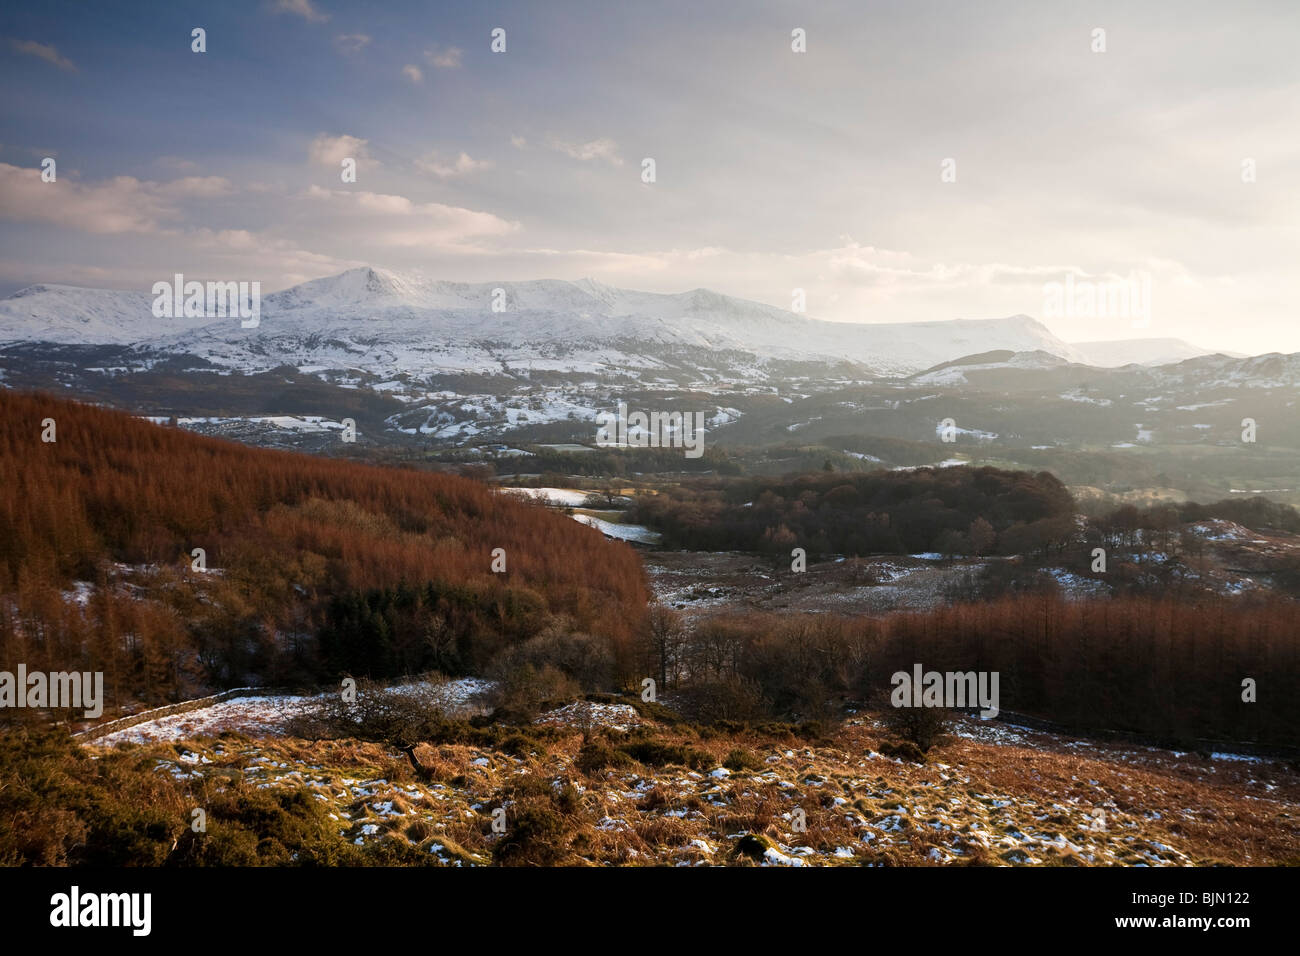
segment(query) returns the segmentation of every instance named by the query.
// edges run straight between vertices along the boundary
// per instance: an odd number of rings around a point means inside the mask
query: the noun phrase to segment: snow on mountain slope
[[[757,360],[851,361],[879,374],[909,374],[966,355],[1000,349],[1016,352],[1042,351],[1076,362],[1080,356],[1031,317],[888,324],[827,322],[704,289],[669,295],[618,289],[588,279],[484,283],[449,282],[363,267],[262,296],[260,326],[245,330],[237,319],[155,319],[150,294],[43,285],[30,287],[0,302],[0,342],[39,341],[72,344],[136,344],[203,357],[213,362],[255,368],[284,364],[375,368],[395,372],[417,370],[498,371],[503,365],[578,371],[661,368],[668,362],[708,365],[716,353],[745,353]],[[493,301],[504,301],[505,311],[493,311]]]
[[[910,381],[917,385],[932,385],[953,386],[968,384],[967,373],[1016,369],[1027,370],[1041,370],[1054,369],[1068,364],[1065,359],[1045,351],[1017,352],[999,350],[991,352],[967,356],[951,362],[947,362],[911,377]]]
[[[1217,388],[1289,389],[1300,387],[1300,353],[1283,354],[1274,352],[1251,357],[1237,358],[1219,354],[1201,356],[1178,363],[1143,371],[1143,377],[1160,386],[1203,394]]]
[[[153,317],[151,309],[153,296],[146,292],[89,289],[62,285],[41,284],[28,287],[0,301],[0,342],[35,341],[65,344],[127,344],[139,341],[151,341],[174,330],[176,320],[160,320]],[[207,320],[186,320],[194,325]]]

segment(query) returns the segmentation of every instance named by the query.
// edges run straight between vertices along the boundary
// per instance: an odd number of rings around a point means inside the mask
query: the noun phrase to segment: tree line
[[[1015,553],[1067,543],[1074,532],[1074,501],[1066,488],[1052,474],[963,467],[871,472],[866,474],[816,473],[784,478],[703,479],[681,484],[660,495],[638,497],[631,508],[631,519],[662,532],[666,546],[702,550],[739,550],[788,555],[793,547],[803,547],[811,558],[836,554],[975,553]]]

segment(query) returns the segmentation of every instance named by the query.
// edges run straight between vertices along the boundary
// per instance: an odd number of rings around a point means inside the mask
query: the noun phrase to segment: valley
[[[0,376],[15,497],[1,514],[9,598],[0,622],[4,654],[53,664],[87,653],[107,669],[107,734],[83,719],[16,727],[14,771],[50,781],[40,801],[65,805],[53,768],[102,802],[85,827],[131,830],[130,859],[183,864],[837,866],[843,865],[1154,866],[1285,864],[1300,858],[1294,703],[1276,697],[1300,664],[1287,627],[1300,578],[1300,428],[1294,416],[1300,356],[1214,356],[1168,339],[1137,348],[1150,362],[1115,366],[1109,342],[1070,347],[1029,318],[845,329],[710,292],[655,297],[585,282],[511,284],[506,315],[483,313],[493,286],[424,282],[364,269],[264,297],[260,326],[140,332],[135,294],[41,286],[0,302]],[[986,721],[960,708],[918,724],[880,703],[889,671],[916,661],[1001,673],[1004,716]],[[102,863],[99,837],[81,846],[12,805],[28,837],[0,836],[11,859]],[[699,421],[698,444],[633,441],[631,408],[652,422]],[[57,418],[59,444],[35,459],[23,421]],[[1266,705],[1240,707],[1239,674],[1266,676]],[[186,835],[179,808],[200,804],[213,825],[203,840]],[[146,502],[141,522],[113,521],[125,501]],[[361,679],[358,702],[340,704],[339,679]],[[196,573],[184,557],[198,541],[213,562]],[[155,811],[126,810],[134,792],[151,792]],[[183,702],[225,688],[224,700],[200,706]]]

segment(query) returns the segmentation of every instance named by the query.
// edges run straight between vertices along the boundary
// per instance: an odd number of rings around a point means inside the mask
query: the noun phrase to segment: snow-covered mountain
[[[493,442],[569,446],[594,441],[597,414],[620,406],[702,411],[715,438],[755,447],[866,433],[904,442],[934,441],[936,421],[954,415],[967,428],[1013,446],[1135,447],[1134,442],[1209,443],[1238,440],[1243,417],[1257,419],[1272,444],[1300,443],[1291,433],[1300,375],[1300,355],[1196,355],[1171,364],[1141,364],[1160,352],[1179,354],[1177,342],[1068,345],[1029,317],[903,324],[832,323],[702,289],[673,295],[617,289],[589,280],[460,284],[362,268],[262,296],[259,326],[245,329],[240,318],[155,319],[152,294],[41,285],[0,301],[0,386],[52,391],[125,407],[226,438],[317,450],[333,447],[339,422],[352,418],[367,441],[473,447]]]
[[[1213,353],[1180,339],[1167,337],[1159,338],[1095,341],[1072,343],[1074,349],[1084,363],[1097,367],[1107,368],[1133,364],[1153,366],[1175,363]]]
[[[696,365],[716,368],[721,354],[730,367],[796,361],[851,363],[878,375],[910,374],[967,355],[995,350],[1048,353],[1073,362],[1084,357],[1028,315],[994,319],[885,324],[829,322],[703,289],[673,295],[612,288],[592,280],[457,283],[361,267],[262,297],[260,326],[245,330],[237,318],[157,319],[151,312],[151,294],[46,285],[32,286],[0,302],[0,343],[47,342],[74,345],[132,345],[203,358],[216,364],[251,369],[283,365],[364,368],[379,375],[419,371],[480,372],[521,369],[584,373],[617,371],[634,373]]]
[[[23,289],[0,301],[0,342],[37,341],[64,344],[126,344],[162,334],[163,330],[151,312],[153,297],[146,292],[103,290],[51,284],[38,284]]]
[[[915,385],[938,385],[951,386],[969,383],[968,374],[975,372],[990,372],[1008,370],[1053,370],[1069,364],[1065,359],[1046,351],[1018,352],[999,350],[986,353],[971,355],[950,362],[946,362],[910,377],[908,381]]]

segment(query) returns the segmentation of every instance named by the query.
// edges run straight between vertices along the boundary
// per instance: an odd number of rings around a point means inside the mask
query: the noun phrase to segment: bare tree
[[[686,641],[686,633],[680,615],[674,610],[658,603],[650,608],[648,628],[648,641],[658,669],[660,690],[677,683],[680,677],[682,655]]]
[[[446,718],[433,684],[422,683],[390,688],[370,681],[360,681],[354,699],[348,700],[340,693],[325,696],[316,707],[295,721],[291,729],[296,734],[308,739],[354,739],[384,744],[393,747],[406,755],[417,775],[423,779],[429,778],[429,769],[420,763],[414,751],[420,744],[437,738],[446,725]]]

